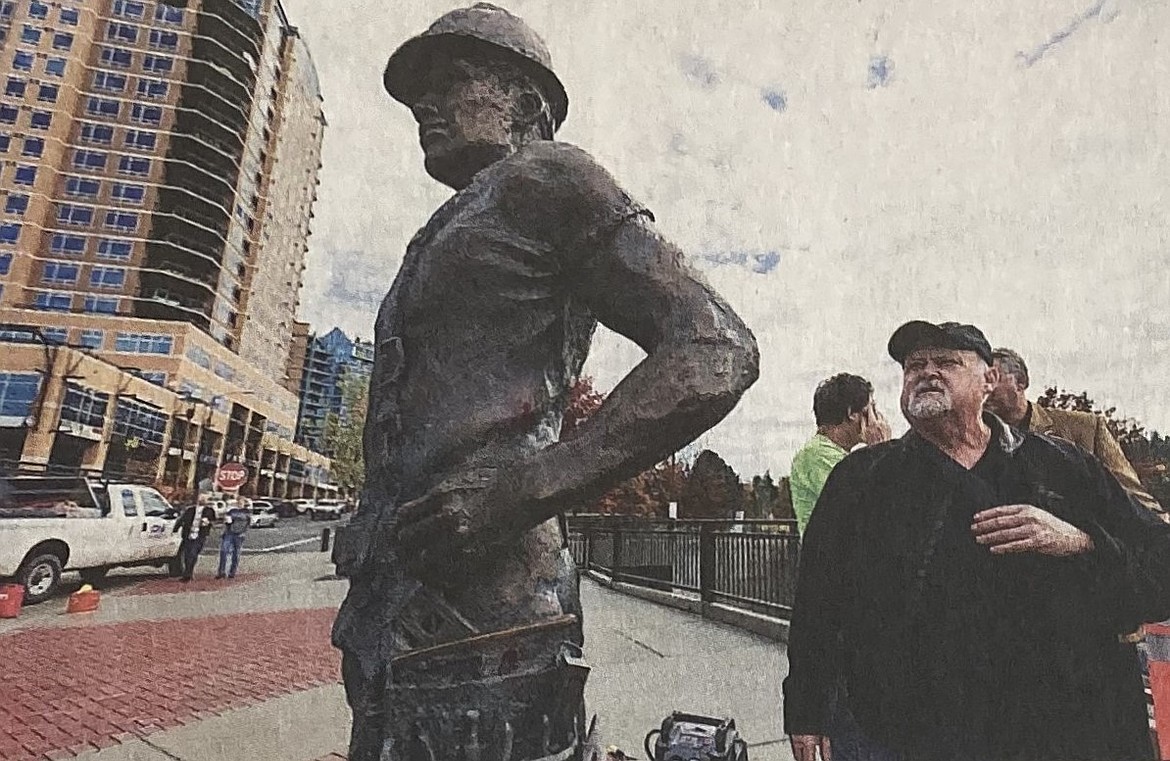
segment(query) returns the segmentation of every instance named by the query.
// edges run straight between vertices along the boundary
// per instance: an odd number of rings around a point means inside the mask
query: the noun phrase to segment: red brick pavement
[[[185,583],[176,578],[150,578],[118,592],[123,595],[171,594],[214,591],[225,588],[253,582],[266,577],[266,574],[256,573],[241,573],[234,578],[216,579],[212,576],[196,576],[189,582]]]
[[[158,621],[145,621],[88,627],[23,630],[0,638],[0,761],[65,758],[180,725],[285,694],[339,681],[340,655],[330,646],[329,633],[335,608]]]

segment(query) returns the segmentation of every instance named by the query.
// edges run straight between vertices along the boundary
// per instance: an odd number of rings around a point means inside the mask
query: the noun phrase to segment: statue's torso
[[[536,184],[550,182],[545,165],[528,166],[522,153],[483,170],[473,183],[442,206],[409,244],[403,264],[381,307],[376,324],[376,353],[365,442],[367,479],[365,503],[373,510],[390,511],[448,478],[476,473],[489,474],[557,441],[569,387],[581,370],[596,322],[582,300],[574,271],[553,238],[576,239],[577,233],[554,220],[554,232],[547,234],[542,219],[529,219],[530,205],[515,199],[530,187],[527,172],[545,172]],[[563,540],[555,520],[535,528],[460,583],[440,590],[444,598],[481,630],[492,630],[562,614],[568,573],[562,554]],[[558,207],[558,212],[588,220],[601,216]],[[573,182],[572,170],[562,180]]]

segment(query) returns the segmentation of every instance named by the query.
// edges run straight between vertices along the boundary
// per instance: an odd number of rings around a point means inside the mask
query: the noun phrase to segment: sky
[[[760,378],[729,417],[698,442],[720,453],[745,479],[757,473],[787,474],[792,455],[812,433],[811,395],[818,381],[843,370],[868,377],[897,434],[906,429],[896,405],[901,371],[884,351],[890,332],[907,319],[957,320],[980,325],[992,343],[1018,349],[1029,361],[1034,390],[1054,385],[1089,394],[1152,427],[1170,433],[1170,269],[1165,264],[1170,173],[1170,4],[1162,0],[1001,0],[954,4],[927,0],[848,0],[829,4],[776,0],[516,0],[500,3],[527,20],[545,39],[570,98],[569,118],[557,137],[590,151],[631,195],[653,210],[660,230],[687,252],[692,264],[737,310],[757,336],[762,354]],[[447,10],[470,3],[282,0],[313,51],[329,121],[300,313],[321,333],[335,326],[369,339],[377,305],[393,279],[408,240],[451,192],[425,175],[413,119],[380,85],[388,54]],[[585,370],[603,391],[612,388],[644,355],[620,336],[601,330]]]

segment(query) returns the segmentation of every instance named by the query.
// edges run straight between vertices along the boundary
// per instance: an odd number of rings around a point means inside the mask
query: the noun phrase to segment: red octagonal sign
[[[222,491],[234,491],[244,484],[247,479],[248,472],[246,467],[239,463],[225,463],[219,467],[216,473],[215,480],[216,486]]]

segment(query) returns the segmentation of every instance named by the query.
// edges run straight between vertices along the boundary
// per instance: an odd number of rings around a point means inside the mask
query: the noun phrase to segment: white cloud
[[[689,2],[685,13],[664,0],[519,0],[508,5],[544,34],[572,101],[563,139],[585,147],[656,213],[662,231],[679,243],[756,331],[763,351],[763,375],[736,412],[706,438],[740,473],[785,472],[794,448],[811,431],[810,395],[817,379],[846,369],[872,378],[883,407],[895,417],[897,369],[883,354],[889,332],[907,318],[965,319],[982,326],[994,343],[1014,346],[1029,358],[1036,381],[1085,390],[1164,431],[1170,429],[1166,305],[1170,291],[1163,189],[1170,184],[1169,55],[1158,33],[1170,28],[1170,6],[1119,1],[1059,35],[1090,9],[1090,2],[990,0],[984,3],[878,0],[855,4]],[[387,289],[408,239],[448,194],[424,174],[410,114],[381,91],[381,70],[392,48],[457,3],[284,2],[319,66],[330,124],[302,312],[317,326],[370,335],[372,293]],[[601,335],[587,369],[610,387],[641,355],[615,336]],[[866,87],[879,57],[897,66],[879,87]],[[753,272],[753,254],[780,253],[768,275]],[[338,301],[337,285],[363,278],[354,299]],[[1060,36],[1030,67],[1015,55],[1044,45]],[[783,93],[783,111],[765,101],[767,93]],[[743,255],[744,266],[712,264]]]

